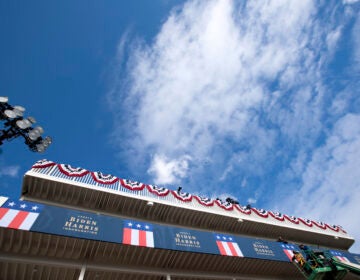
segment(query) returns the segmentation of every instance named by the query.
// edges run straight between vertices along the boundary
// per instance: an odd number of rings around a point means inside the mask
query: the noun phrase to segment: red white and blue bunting
[[[155,185],[146,185],[147,188],[149,192],[150,192],[159,196],[164,196],[168,195],[170,191],[166,188],[162,187],[159,187]]]
[[[253,209],[255,213],[260,216],[266,218],[268,217],[268,211],[267,211],[263,209],[252,208],[252,211]]]
[[[133,181],[125,179],[120,179],[120,182],[122,186],[130,190],[135,191],[139,191],[144,189],[145,188],[145,184],[137,182],[138,181]]]
[[[299,218],[301,217],[298,218],[299,220],[300,221],[304,224],[309,227],[312,227],[313,226],[313,222],[311,220],[304,218]]]
[[[47,159],[43,159],[38,161],[31,167],[34,168],[45,168],[56,165],[56,163],[48,160]]]
[[[326,224],[322,222],[318,221],[312,221],[313,224],[322,229],[326,229]]]
[[[251,208],[250,208],[246,206],[235,205],[235,208],[239,211],[244,214],[249,215],[251,214]]]
[[[85,169],[79,167],[75,168],[67,164],[58,164],[58,168],[60,172],[70,177],[80,177],[84,176],[89,173],[89,171]]]
[[[223,201],[219,199],[216,199],[215,202],[218,206],[225,210],[229,211],[233,210],[233,206],[234,207],[232,203],[230,203],[227,201]]]
[[[346,231],[339,226],[335,225],[331,225],[321,222],[293,216],[289,216],[275,211],[267,211],[263,209],[252,208],[251,206],[242,206],[236,203],[233,203],[229,201],[223,201],[219,199],[214,200],[206,197],[191,194],[180,190],[176,191],[171,191],[166,188],[153,185],[148,185],[135,181],[124,179],[119,179],[118,177],[110,175],[106,175],[100,172],[91,172],[85,169],[79,167],[75,168],[67,164],[57,164],[54,162],[44,159],[43,159],[36,162],[32,167],[34,169],[44,169],[50,167],[57,166],[57,169],[63,174],[70,177],[82,177],[90,173],[94,181],[100,184],[111,185],[120,182],[121,186],[131,191],[141,191],[146,188],[148,192],[158,196],[167,196],[171,192],[174,198],[184,202],[191,202],[193,197],[201,206],[212,207],[215,205],[227,211],[232,211],[235,207],[241,214],[251,215],[253,211],[257,215],[263,218],[272,218],[282,222],[286,220],[298,225],[300,223],[310,227],[314,225],[318,228],[325,230],[329,229],[333,231],[346,233]],[[50,170],[54,170],[52,167]],[[73,178],[72,180],[77,180]]]
[[[214,204],[214,201],[212,199],[205,197],[194,195],[194,198],[201,204],[208,207],[211,206],[215,205]]]
[[[186,202],[190,202],[192,199],[192,195],[189,193],[178,191],[171,191],[174,197],[182,201]]]
[[[269,214],[274,218],[280,221],[284,221],[285,219],[284,215],[279,212],[275,211],[269,211]]]
[[[101,172],[91,172],[91,174],[94,180],[99,183],[103,184],[107,184],[107,185],[116,183],[119,179],[115,176],[110,175],[108,174],[104,174]]]
[[[299,224],[299,219],[297,217],[293,216],[284,215],[287,220],[295,224]]]

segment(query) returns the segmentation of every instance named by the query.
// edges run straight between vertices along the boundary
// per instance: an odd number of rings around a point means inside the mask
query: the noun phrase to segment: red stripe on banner
[[[235,249],[233,244],[235,244],[231,242],[227,242],[228,245],[231,251],[233,257],[234,256],[239,256]]]
[[[224,249],[223,245],[221,241],[216,241],[218,248],[220,251],[221,255],[227,255],[225,248]]]
[[[131,231],[133,231],[129,228],[124,228],[123,233],[123,244],[131,244]]]
[[[290,251],[285,249],[283,250],[285,254],[286,254],[290,261],[292,261],[293,255],[294,254]]]
[[[2,219],[9,210],[10,209],[4,208],[0,208],[0,221]]]
[[[16,216],[8,226],[8,228],[12,228],[16,229],[20,227],[20,226],[26,218],[28,216],[29,212],[19,211],[19,212]]]
[[[145,246],[145,247],[147,246],[146,231],[140,230],[139,231],[139,246]]]

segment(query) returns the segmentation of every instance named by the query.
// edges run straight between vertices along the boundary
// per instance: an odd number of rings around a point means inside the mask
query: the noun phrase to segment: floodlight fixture
[[[52,142],[52,138],[48,136],[44,138],[40,137],[44,133],[44,129],[40,126],[36,126],[35,128],[32,128],[32,125],[36,123],[35,117],[30,117],[24,118],[25,107],[19,106],[11,106],[8,102],[8,97],[0,96],[0,120],[4,122],[3,124],[4,126],[2,130],[0,127],[0,145],[2,145],[4,140],[9,141],[17,137],[22,137],[25,139],[25,143],[32,151],[41,153],[45,151]]]
[[[33,141],[39,138],[44,131],[42,127],[38,126],[32,129],[28,132],[28,137]]]
[[[8,97],[0,96],[0,103],[7,103],[8,101]]]
[[[30,120],[26,119],[21,119],[16,121],[16,126],[23,130],[31,127],[32,123]]]
[[[17,117],[17,115],[16,111],[8,109],[4,111],[4,115],[9,119],[13,119]]]

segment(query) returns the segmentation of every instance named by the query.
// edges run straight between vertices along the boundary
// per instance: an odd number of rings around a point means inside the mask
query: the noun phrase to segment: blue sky
[[[20,139],[3,144],[0,156],[0,193],[15,197],[19,196],[22,177],[35,161],[44,158],[57,162],[175,189],[180,185],[188,192],[216,197],[232,196],[243,204],[250,203],[256,207],[341,225],[360,241],[360,226],[353,214],[360,212],[360,94],[360,2],[355,0],[331,1],[185,1],[63,1],[59,2],[39,1],[35,3],[4,1],[0,2],[0,78],[0,95],[9,97],[10,104],[25,106],[27,116],[34,116],[55,143],[43,155],[30,152]],[[356,244],[352,249],[360,252],[360,245]]]

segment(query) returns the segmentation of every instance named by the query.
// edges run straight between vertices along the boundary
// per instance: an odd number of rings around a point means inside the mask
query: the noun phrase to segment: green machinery
[[[339,280],[344,278],[348,272],[355,274],[360,276],[360,265],[352,263],[347,260],[341,260],[337,258],[332,256],[328,251],[314,250],[309,249],[304,246],[300,252],[294,251],[293,262],[307,280]]]

